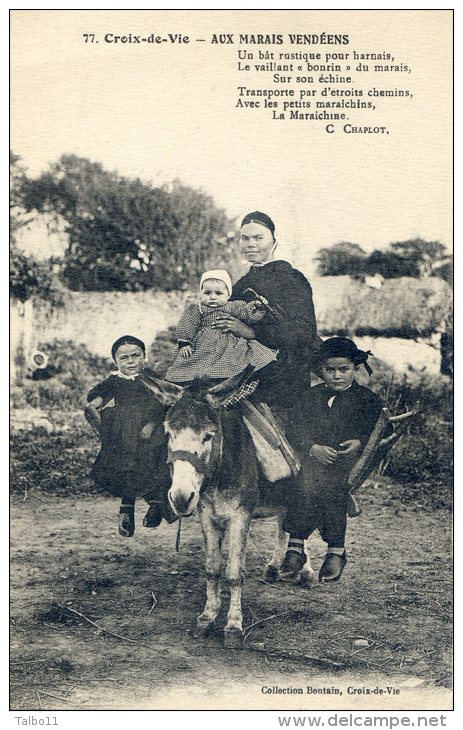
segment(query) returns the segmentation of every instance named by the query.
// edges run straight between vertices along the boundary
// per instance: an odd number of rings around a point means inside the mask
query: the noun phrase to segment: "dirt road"
[[[363,495],[364,514],[348,523],[348,563],[341,584],[306,589],[289,583],[265,584],[260,578],[272,547],[273,525],[269,519],[253,523],[243,601],[246,627],[255,624],[248,632],[242,652],[222,648],[223,613],[216,633],[206,639],[194,638],[194,625],[204,600],[203,543],[196,516],[183,521],[181,548],[175,553],[176,524],[149,530],[140,526],[145,504],[137,503],[137,531],[131,540],[117,535],[117,500],[101,497],[58,497],[32,490],[25,496],[13,495],[11,505],[11,709],[250,709],[447,709],[451,707],[451,573],[450,518],[447,511],[431,512],[391,502],[382,486]],[[320,568],[324,545],[318,537],[311,542],[314,569]],[[352,648],[356,637],[369,640],[366,648]]]

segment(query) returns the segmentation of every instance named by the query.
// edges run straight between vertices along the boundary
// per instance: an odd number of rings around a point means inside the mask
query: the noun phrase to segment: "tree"
[[[20,163],[20,157],[10,150],[10,294],[16,299],[23,303],[34,296],[38,296],[56,305],[61,303],[61,295],[56,287],[49,262],[39,262],[34,256],[28,256],[17,247],[17,231],[27,225],[34,219],[30,211],[27,199],[30,181],[27,176],[26,170]]]
[[[364,273],[368,275],[381,274],[385,279],[389,278],[408,277],[419,277],[418,270],[415,260],[405,259],[390,250],[374,250],[368,257],[365,262]]]
[[[72,155],[65,155],[37,180],[30,183],[28,191],[28,204],[30,208],[60,216],[66,220],[69,247],[65,255],[63,275],[70,288],[89,290],[115,290],[176,289],[197,281],[207,259],[221,252],[218,240],[224,236],[229,226],[225,213],[216,208],[209,196],[177,183],[170,189],[166,187],[156,188],[137,179],[129,179],[107,171],[100,164]]]
[[[329,248],[323,248],[319,250],[316,259],[319,262],[318,267],[318,273],[322,276],[327,276],[348,275],[355,276],[362,272],[364,261],[366,256],[365,252],[358,244],[347,242],[341,242]]]
[[[429,241],[419,238],[391,243],[390,246],[391,250],[402,259],[409,262],[411,267],[415,269],[419,277],[423,277],[432,275],[433,267],[435,263],[447,258],[447,252],[445,246],[441,243],[437,241]]]
[[[25,372],[26,364],[35,345],[37,332],[34,323],[34,313],[33,300],[37,298],[44,300],[50,305],[59,306],[63,304],[63,295],[52,272],[50,262],[40,262],[32,256],[28,256],[17,247],[17,231],[32,221],[32,216],[27,212],[26,191],[29,184],[25,168],[20,165],[20,158],[10,151],[10,288],[12,329],[10,363],[13,382],[20,382]]]
[[[391,243],[387,249],[377,249],[367,256],[361,247],[356,244],[344,242],[319,250],[317,258],[319,262],[318,271],[323,276],[349,275],[358,276],[380,274],[385,278],[409,277],[420,278],[433,275],[448,279],[451,274],[451,258],[447,254],[445,246],[437,241],[427,241],[420,238]]]
[[[24,189],[27,182],[26,170],[20,163],[20,157],[10,150],[10,202],[9,206],[10,212],[10,245],[16,244],[16,235],[18,230],[32,221],[33,216],[27,212],[24,203]]]

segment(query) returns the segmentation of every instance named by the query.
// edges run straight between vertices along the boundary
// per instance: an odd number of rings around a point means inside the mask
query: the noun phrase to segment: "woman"
[[[301,394],[310,384],[310,373],[320,341],[317,334],[311,286],[302,273],[283,260],[275,260],[274,255],[277,244],[275,237],[275,225],[269,216],[258,211],[247,214],[241,223],[240,240],[241,252],[251,264],[251,269],[233,285],[231,300],[242,299],[249,301],[255,298],[255,294],[265,298],[272,309],[279,311],[281,318],[269,314],[251,328],[232,316],[224,314],[217,319],[216,327],[225,332],[231,332],[237,336],[257,340],[268,347],[279,350],[277,362],[267,367],[258,390],[258,394],[283,417],[298,400]]]

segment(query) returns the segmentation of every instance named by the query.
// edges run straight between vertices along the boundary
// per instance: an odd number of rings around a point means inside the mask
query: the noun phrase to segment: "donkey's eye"
[[[213,438],[214,434],[212,433],[208,433],[206,434],[205,434],[202,440],[202,443],[205,443],[209,441]]]

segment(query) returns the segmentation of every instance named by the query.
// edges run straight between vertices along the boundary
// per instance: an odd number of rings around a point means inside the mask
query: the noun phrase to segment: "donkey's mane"
[[[203,396],[206,390],[211,387],[215,383],[207,376],[197,376],[185,389],[187,393],[192,395],[194,397]]]
[[[195,382],[193,387],[186,389],[183,395],[172,407],[168,412],[166,416],[166,421],[170,427],[176,430],[183,428],[187,426],[198,432],[207,425],[218,421],[218,415],[212,407],[208,405],[203,396],[206,388],[204,383]]]

